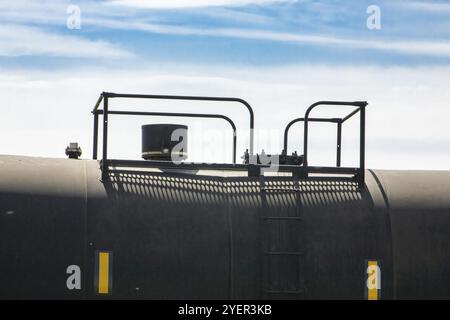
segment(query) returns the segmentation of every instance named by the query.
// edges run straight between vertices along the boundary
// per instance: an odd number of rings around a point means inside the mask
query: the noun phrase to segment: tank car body
[[[450,299],[450,171],[408,171],[366,170],[365,165],[365,102],[320,101],[310,106],[303,117],[292,120],[285,129],[284,147],[274,171],[264,163],[267,154],[253,154],[254,111],[245,100],[234,98],[121,94],[102,92],[93,110],[94,121],[93,160],[78,160],[82,148],[72,142],[66,150],[69,159],[0,155],[0,298],[37,298],[86,299],[105,298],[148,299],[402,299],[418,298],[433,299]],[[143,137],[142,153],[148,161],[108,159],[108,118],[112,115],[176,116],[224,119],[233,129],[233,164],[174,163],[167,156],[174,150],[185,159],[186,145],[178,150],[168,135],[153,137],[159,126],[144,126],[142,132],[151,132],[150,136]],[[230,118],[220,114],[114,111],[109,110],[108,101],[115,98],[169,99],[240,103],[248,109],[250,117],[250,143],[242,165],[236,164],[236,126]],[[327,122],[337,125],[336,167],[315,167],[308,164],[308,126],[309,122]],[[360,120],[359,168],[341,168],[341,132],[343,123],[358,113]],[[299,121],[304,122],[303,155],[287,154],[288,127]],[[351,106],[354,110],[343,118],[310,118],[311,110],[320,105]],[[103,124],[101,160],[97,160],[99,117]],[[181,125],[164,125],[164,132]]]
[[[0,297],[5,298],[95,298],[218,299],[300,298],[305,299],[364,299],[366,295],[366,260],[378,261],[381,272],[380,298],[450,298],[450,171],[399,171],[367,170],[365,188],[358,188],[357,184],[330,179],[309,181],[284,176],[248,177],[232,171],[126,169],[109,172],[110,179],[102,182],[99,161],[13,156],[0,156]],[[108,294],[98,293],[98,252],[107,252],[109,256]],[[71,266],[79,266],[80,288],[70,288]]]

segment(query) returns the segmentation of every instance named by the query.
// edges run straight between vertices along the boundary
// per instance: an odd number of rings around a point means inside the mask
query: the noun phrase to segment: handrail
[[[180,113],[158,112],[149,112],[127,111],[109,111],[108,114],[123,115],[134,115],[157,116],[181,117],[204,118],[218,118],[223,119],[229,123],[233,130],[233,155],[232,160],[233,164],[236,164],[236,160],[237,140],[236,126],[234,122],[228,117],[224,115],[218,114],[207,114],[185,113]],[[103,114],[103,110],[96,110],[95,113],[98,114]]]
[[[102,101],[103,97],[103,93],[102,95],[101,93],[92,111],[93,114],[96,110],[97,110],[99,106]]]
[[[328,105],[351,106],[355,106],[359,108],[355,110],[348,116],[350,117],[357,113],[359,110],[360,114],[360,166],[358,176],[358,181],[361,187],[364,183],[365,157],[365,107],[369,104],[365,101],[356,101],[352,102],[338,101],[320,101],[311,105],[307,110],[304,117],[304,147],[303,154],[304,152],[303,166],[307,176],[308,174],[308,158],[307,160],[308,152],[308,127],[309,115],[313,109],[320,105]]]
[[[359,108],[356,109],[346,116],[347,117],[342,118],[342,123],[346,121],[354,115],[358,113],[359,112]]]
[[[249,113],[250,119],[250,132],[249,151],[250,155],[253,155],[254,135],[254,113],[252,108],[248,102],[243,99],[239,98],[231,97],[220,97],[198,96],[174,95],[165,95],[143,94],[125,94],[119,93],[103,92],[102,95],[103,97],[112,98],[134,98],[151,99],[174,100],[212,101],[233,102],[237,102],[243,104],[247,109]]]
[[[94,123],[93,158],[97,159],[98,139],[98,120],[99,114],[103,115],[103,137],[102,160],[102,180],[106,178],[108,169],[106,164],[107,156],[108,115],[113,112],[108,110],[108,102],[109,98],[131,98],[154,99],[179,100],[211,101],[237,102],[243,104],[249,112],[250,118],[250,139],[249,146],[250,154],[253,155],[254,127],[254,115],[253,110],[249,103],[242,99],[231,97],[217,97],[195,96],[160,95],[128,94],[106,92],[102,92],[96,103],[92,112],[94,115]],[[236,155],[236,132],[234,122],[232,126],[234,130],[233,137],[233,163],[235,163]],[[100,113],[98,109],[103,100],[103,111]],[[231,124],[232,123],[231,119],[222,117],[222,118],[226,120]],[[217,116],[214,115],[210,116],[205,116],[212,118]],[[170,116],[170,112],[164,115]],[[189,115],[193,117],[194,113]]]
[[[302,179],[316,178],[315,174],[322,173],[327,174],[348,174],[352,175],[349,179],[356,179],[360,187],[364,187],[365,153],[365,108],[368,102],[362,101],[347,102],[343,101],[319,101],[309,106],[303,118],[297,118],[289,122],[285,129],[284,136],[284,145],[283,154],[287,154],[288,136],[289,130],[294,123],[304,121],[304,137],[303,164],[299,166],[289,166],[281,165],[278,169],[291,171],[293,175]],[[100,161],[102,174],[102,181],[108,177],[108,166],[114,164],[148,166],[158,164],[151,161],[141,161],[107,160],[107,153],[108,115],[136,115],[192,117],[205,118],[220,118],[227,121],[231,126],[233,130],[233,164],[219,164],[207,165],[208,168],[218,167],[233,168],[239,167],[247,170],[249,176],[252,176],[261,174],[261,167],[252,164],[236,165],[236,145],[237,137],[235,124],[230,118],[220,114],[153,112],[127,111],[109,111],[108,106],[109,98],[133,98],[156,99],[183,100],[211,101],[237,102],[244,105],[247,109],[250,115],[250,138],[249,155],[253,157],[254,127],[254,115],[252,107],[244,100],[239,98],[227,97],[188,96],[166,95],[121,94],[107,92],[103,92],[98,99],[92,111],[94,115],[94,147],[93,158],[97,159],[98,131],[98,121],[99,115],[103,115],[103,139],[102,160]],[[308,127],[309,121],[314,122],[327,122],[336,123],[338,132],[337,141],[337,154],[336,167],[331,168],[323,167],[314,167],[308,166]],[[341,136],[342,124],[357,113],[360,113],[360,166],[353,168],[344,168],[340,167],[341,145]],[[319,105],[353,106],[357,108],[343,118],[309,118],[311,111]],[[103,109],[99,110],[100,105],[103,100]],[[195,168],[198,164],[191,163]]]
[[[311,105],[307,110],[304,117],[304,123],[305,121],[304,130],[304,159],[303,166],[307,167],[308,139],[308,127],[309,115],[313,109],[320,105],[330,105],[351,106],[355,106],[359,107],[359,110],[363,110],[364,107],[367,106],[367,102],[363,101],[348,102],[338,101],[320,101]]]
[[[288,133],[292,125],[298,122],[300,122],[304,121],[304,118],[296,118],[289,122],[286,126],[284,132],[284,134],[283,151],[287,153],[288,139]],[[309,121],[316,122],[323,122],[338,123],[343,119],[337,118],[310,118]]]
[[[320,122],[337,123],[337,143],[336,162],[336,166],[340,168],[341,162],[341,151],[342,129],[342,124],[360,111],[360,108],[358,108],[342,118],[309,118],[308,121],[313,122]],[[287,154],[288,146],[288,134],[290,129],[292,125],[298,122],[304,122],[305,118],[302,117],[294,119],[287,124],[285,128],[284,134],[283,151],[284,154]],[[342,103],[341,101],[337,103]]]

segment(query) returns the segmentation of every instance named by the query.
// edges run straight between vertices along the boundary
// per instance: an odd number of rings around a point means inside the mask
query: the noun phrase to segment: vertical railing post
[[[251,113],[251,117],[252,117],[250,121],[250,135],[249,148],[250,156],[253,156],[254,154],[254,122],[253,113]]]
[[[93,113],[94,113],[94,118],[93,137],[93,159],[95,160],[97,159],[98,143],[98,113],[96,109]]]
[[[309,114],[308,111],[305,115],[304,120],[304,142],[303,147],[304,145],[303,152],[303,157],[304,155],[303,162],[303,166],[301,171],[299,174],[299,178],[304,178],[302,179],[308,178],[309,175],[308,170],[308,162],[307,158],[308,154],[308,118]]]
[[[341,151],[342,133],[342,122],[340,121],[338,122],[337,123],[337,145],[336,162],[336,166],[339,167],[341,166]]]
[[[364,187],[365,175],[365,106],[361,106],[360,109],[360,171],[358,175],[358,179],[359,187]]]
[[[237,137],[236,132],[234,129],[233,136],[233,162],[231,163],[236,164],[236,151]]]
[[[103,110],[103,137],[102,158],[102,180],[106,180],[107,178],[108,173],[107,154],[107,146],[108,124],[108,97],[109,97],[107,93],[103,93],[103,103],[104,101]]]

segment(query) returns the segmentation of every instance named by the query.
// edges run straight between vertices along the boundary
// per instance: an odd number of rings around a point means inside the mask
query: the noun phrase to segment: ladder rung
[[[266,255],[298,255],[304,255],[304,253],[303,252],[287,251],[268,251],[270,252],[265,252]]]
[[[302,218],[298,217],[290,217],[282,216],[280,217],[274,216],[272,217],[264,217],[264,220],[303,220]]]

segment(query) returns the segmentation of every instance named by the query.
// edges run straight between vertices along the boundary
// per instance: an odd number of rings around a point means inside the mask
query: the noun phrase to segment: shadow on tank
[[[333,277],[336,272],[356,274],[348,271],[362,266],[365,258],[380,256],[378,243],[384,243],[372,225],[378,223],[374,213],[372,200],[367,189],[359,190],[357,182],[337,181],[331,179],[299,181],[289,177],[217,177],[167,172],[151,172],[124,170],[110,170],[108,179],[104,184],[109,198],[114,204],[106,219],[115,220],[117,238],[121,239],[116,248],[126,259],[123,265],[117,265],[118,269],[136,282],[141,294],[151,298],[234,298],[239,299],[333,297],[338,296],[346,279]],[[360,279],[350,279],[346,294],[360,299]],[[125,287],[120,291],[127,292],[130,283],[116,285]],[[129,288],[128,293],[138,297],[137,293]],[[137,266],[130,273],[129,264]],[[156,291],[149,290],[158,287]]]
[[[139,171],[117,170],[109,172],[109,180],[104,184],[109,196],[114,198],[131,197],[138,199],[143,198],[182,204],[220,203],[224,201],[223,197],[228,195],[230,204],[237,206],[261,206],[261,192],[271,193],[270,206],[297,205],[296,194],[300,195],[298,199],[303,207],[316,207],[337,206],[347,204],[352,204],[372,202],[370,194],[366,188],[359,190],[357,182],[333,180],[329,178],[321,180],[296,181],[291,177],[265,177],[261,178],[241,177],[202,176],[191,174],[184,174],[165,172],[160,173]]]

